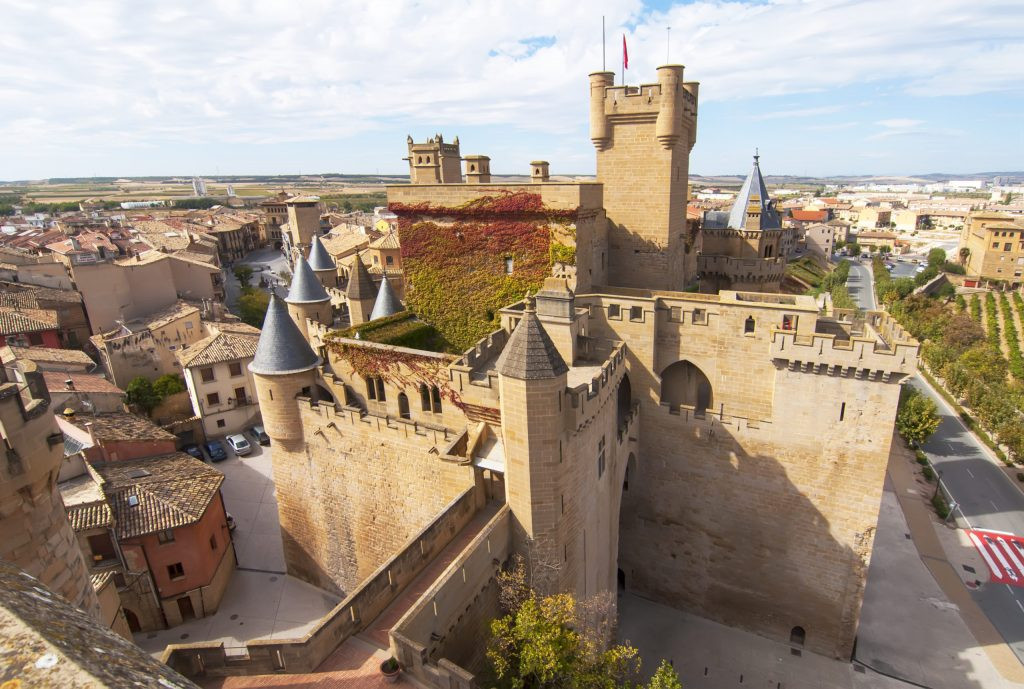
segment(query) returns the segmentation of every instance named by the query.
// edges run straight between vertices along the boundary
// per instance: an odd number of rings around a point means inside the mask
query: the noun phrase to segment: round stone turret
[[[307,388],[311,391],[315,383],[316,369],[323,361],[312,349],[289,314],[284,303],[277,296],[272,296],[265,319],[255,355],[247,367],[254,375],[257,396],[262,414],[263,424],[268,434],[274,442],[300,440],[303,436],[301,419],[296,398]]]
[[[329,326],[333,324],[333,317],[330,302],[330,297],[305,258],[300,256],[295,263],[291,286],[285,301],[288,305],[287,310],[290,315],[308,342],[311,338],[306,323],[307,319]]]
[[[376,301],[378,291],[372,277],[358,254],[354,258],[346,293],[348,300],[351,324],[355,325],[365,322],[369,319]]]
[[[318,279],[325,288],[338,286],[338,280],[337,267],[335,262],[321,242],[319,235],[315,235],[312,240],[308,261],[310,267]]]
[[[386,274],[383,278],[373,309],[370,315],[370,321],[400,313],[403,309],[402,304],[395,295]]]

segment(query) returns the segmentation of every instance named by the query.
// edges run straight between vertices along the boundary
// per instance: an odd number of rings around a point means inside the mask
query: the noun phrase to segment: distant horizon
[[[1016,168],[1024,158],[1024,129],[1017,124],[1024,109],[1024,4],[953,0],[801,0],[598,0],[528,0],[463,3],[423,0],[414,4],[331,2],[295,8],[283,2],[248,5],[241,23],[234,5],[186,0],[172,4],[53,0],[47,3],[5,3],[0,9],[5,31],[5,79],[0,100],[0,178],[13,180],[76,177],[156,176],[173,169],[188,177],[229,169],[276,170],[397,169],[406,153],[406,135],[420,142],[440,131],[448,141],[459,135],[463,154],[488,154],[493,169],[525,172],[537,157],[551,161],[552,170],[594,174],[595,158],[588,131],[589,73],[602,68],[602,16],[607,27],[607,67],[619,68],[623,35],[631,58],[624,82],[634,85],[655,82],[657,67],[667,61],[686,64],[684,80],[700,82],[697,135],[690,168],[747,170],[752,155],[759,147],[763,171],[798,177],[852,177],[869,168],[872,176],[909,176],[901,170]]]

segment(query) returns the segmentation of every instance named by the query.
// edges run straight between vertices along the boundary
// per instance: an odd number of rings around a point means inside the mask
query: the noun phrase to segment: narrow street
[[[1024,495],[1003,470],[999,461],[985,446],[970,433],[960,418],[932,388],[918,374],[909,383],[936,402],[941,419],[939,428],[922,448],[929,456],[949,495],[956,504],[955,516],[959,527],[984,529],[1007,532],[1019,535],[1024,534]],[[1020,660],[1024,663],[1024,588],[990,582],[987,570],[978,573],[980,585],[970,594]],[[848,285],[851,295],[863,309],[875,309],[871,269],[852,261]]]
[[[260,278],[265,278],[270,281],[276,294],[282,297],[287,294],[287,289],[276,276],[281,272],[286,271],[291,272],[291,268],[281,251],[268,247],[253,251],[235,263],[229,268],[223,268],[227,306],[232,313],[237,313],[238,300],[241,295],[241,287],[233,272],[234,268],[243,265],[247,265],[253,269],[253,275],[251,281],[252,286],[260,288]],[[264,287],[264,291],[271,291]]]

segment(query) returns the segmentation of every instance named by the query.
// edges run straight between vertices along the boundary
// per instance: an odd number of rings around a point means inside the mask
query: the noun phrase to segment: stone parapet
[[[727,278],[734,282],[768,282],[781,280],[785,271],[785,260],[781,258],[756,259],[738,258],[722,255],[699,255],[697,261],[698,271],[705,276],[717,276]]]
[[[840,340],[833,334],[820,334],[802,335],[796,332],[774,329],[771,334],[770,357],[778,363],[788,364],[789,369],[815,373],[889,381],[892,376],[902,377],[912,375],[917,369],[918,343],[912,340],[896,342],[891,347],[880,339],[862,336],[854,336],[847,340]]]
[[[568,388],[566,394],[575,413],[574,428],[579,429],[601,408],[610,396],[617,394],[618,387],[626,371],[625,360],[625,345],[619,342],[606,360],[601,366],[599,372],[588,381]]]
[[[162,662],[189,678],[280,673],[311,673],[349,637],[363,630],[400,595],[404,589],[453,539],[478,513],[480,505],[475,488],[470,488],[454,500],[428,525],[346,597],[311,630],[301,638],[257,640],[237,648],[228,648],[221,642],[168,645],[161,657]]]
[[[399,621],[390,632],[391,650],[405,670],[426,685],[443,689],[476,687],[473,673],[451,661],[451,657],[468,658],[475,654],[482,640],[466,623],[471,620],[485,621],[498,615],[495,577],[512,552],[511,511],[506,504]]]
[[[509,193],[523,192],[540,195],[545,208],[560,210],[596,211],[603,207],[603,185],[598,182],[550,182],[532,183],[528,182],[523,184],[423,184],[387,186],[387,196],[389,203],[398,203],[406,205],[428,204],[435,206],[454,208],[486,196],[497,196]]]

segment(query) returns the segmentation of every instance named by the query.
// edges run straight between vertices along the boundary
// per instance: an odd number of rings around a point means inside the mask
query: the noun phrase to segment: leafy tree
[[[16,213],[13,205],[5,203],[0,203],[0,216],[12,216]]]
[[[682,685],[674,668],[668,661],[663,659],[658,669],[647,686],[647,689],[682,689]]]
[[[879,247],[878,251],[882,254],[887,254],[891,253],[892,249],[893,248],[887,245],[884,245]]]
[[[140,376],[129,382],[125,389],[126,395],[126,401],[129,405],[141,410],[148,415],[160,402],[160,396],[154,391],[152,383],[147,379]]]
[[[263,291],[248,287],[243,289],[242,294],[238,301],[239,316],[245,323],[258,328],[262,327],[263,323],[269,303],[269,295]]]
[[[849,242],[846,247],[848,254],[855,256],[861,254],[861,248],[859,244],[855,242]]]
[[[927,261],[929,266],[941,267],[945,264],[947,259],[946,252],[941,248],[935,248],[930,250],[928,254]]]
[[[962,247],[959,251],[959,258],[961,265],[966,266],[971,253],[969,247]]]
[[[180,376],[172,374],[166,374],[156,379],[152,384],[152,391],[162,400],[172,395],[185,391],[186,387]]]
[[[248,287],[253,274],[253,270],[250,266],[243,264],[237,266],[233,268],[233,273],[243,288]]]
[[[909,442],[919,445],[926,441],[938,428],[940,421],[936,404],[914,388],[906,385],[901,392],[901,397],[896,419],[896,427],[902,437]]]
[[[277,275],[282,281],[286,286],[290,286],[292,278],[292,273],[287,270],[282,270],[277,273]]]

